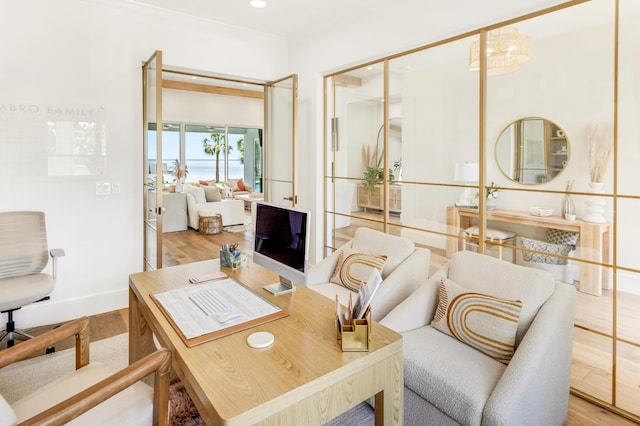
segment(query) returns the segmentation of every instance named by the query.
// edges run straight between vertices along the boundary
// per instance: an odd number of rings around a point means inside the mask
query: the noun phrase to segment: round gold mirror
[[[506,126],[497,139],[495,150],[496,161],[502,173],[512,181],[527,185],[543,184],[552,180],[565,169],[570,158],[570,149],[569,140],[563,129],[552,121],[538,117],[527,117],[515,121]]]

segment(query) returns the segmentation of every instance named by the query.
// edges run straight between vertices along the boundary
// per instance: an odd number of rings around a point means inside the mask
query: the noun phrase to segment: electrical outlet
[[[120,182],[115,181],[111,183],[111,192],[114,194],[120,194],[121,190]]]
[[[111,191],[111,186],[110,182],[96,182],[95,187],[95,191],[96,195],[110,195]]]

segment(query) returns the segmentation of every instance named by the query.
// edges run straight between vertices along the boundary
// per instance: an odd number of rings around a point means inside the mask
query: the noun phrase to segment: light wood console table
[[[180,378],[207,425],[291,424],[320,425],[371,397],[375,399],[375,425],[403,425],[403,374],[402,336],[373,321],[369,352],[342,352],[336,339],[335,320],[335,302],[308,288],[297,287],[296,292],[278,296],[274,296],[262,289],[263,285],[277,281],[278,276],[252,263],[235,271],[228,268],[221,268],[231,277],[241,282],[267,300],[288,312],[289,316],[189,348],[185,345],[176,331],[151,298],[150,293],[187,285],[189,277],[200,276],[220,270],[219,260],[210,260],[134,274],[129,277],[129,357],[130,363],[155,350],[153,335],[173,352],[172,364],[174,371]],[[276,337],[273,345],[264,349],[251,349],[246,342],[247,336],[256,331],[269,331]]]
[[[494,210],[487,213],[486,221],[505,222],[536,227],[560,229],[579,233],[578,246],[580,250],[580,259],[598,263],[607,263],[609,259],[609,223],[593,223],[580,220],[568,221],[559,216],[539,217],[525,212],[505,210]],[[450,258],[461,249],[462,239],[462,231],[470,226],[471,218],[478,218],[478,208],[461,208],[453,206],[447,206],[447,224],[449,233],[458,235],[457,239],[452,237],[447,238],[446,256]],[[579,291],[600,296],[603,288],[609,288],[608,274],[602,265],[584,262],[580,263],[580,282]]]

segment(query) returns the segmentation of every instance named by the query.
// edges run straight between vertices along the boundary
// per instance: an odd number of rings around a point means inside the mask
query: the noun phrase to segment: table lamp
[[[466,162],[464,163],[456,163],[455,167],[454,178],[454,182],[462,182],[466,186],[479,181],[479,163],[472,163]],[[456,205],[462,207],[468,207],[475,206],[474,197],[471,192],[471,188],[464,187],[459,200]]]

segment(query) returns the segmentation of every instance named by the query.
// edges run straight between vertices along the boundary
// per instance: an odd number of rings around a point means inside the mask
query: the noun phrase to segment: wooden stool
[[[204,234],[220,234],[223,229],[222,218],[221,214],[217,214],[201,213],[199,217],[199,231]]]
[[[502,259],[503,248],[502,245],[508,243],[515,246],[515,238],[516,234],[512,232],[491,228],[486,228],[485,243],[497,246],[498,252],[498,257]],[[473,245],[477,246],[479,241],[479,230],[478,226],[471,226],[463,231],[464,242],[463,243],[463,250],[467,250],[467,245]],[[515,263],[516,259],[515,255],[516,253],[515,249],[512,249],[512,262]]]

